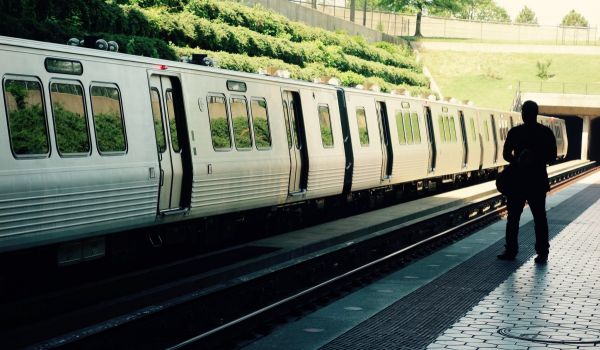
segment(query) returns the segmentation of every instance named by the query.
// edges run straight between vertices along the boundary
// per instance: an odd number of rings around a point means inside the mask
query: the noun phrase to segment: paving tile
[[[536,266],[532,259],[526,262],[493,291],[485,297],[462,318],[470,320],[469,328],[460,323],[450,327],[441,336],[456,329],[474,337],[470,342],[460,337],[468,345],[486,344],[504,349],[572,349],[593,347],[593,344],[577,343],[583,341],[600,340],[600,296],[600,274],[596,271],[600,263],[600,235],[595,227],[600,227],[600,200],[596,202],[563,229],[551,242],[551,254],[547,266]],[[504,337],[496,333],[500,329],[507,330],[511,337]],[[529,339],[534,333],[539,341],[518,338],[521,334]],[[568,344],[544,343],[544,339],[554,341],[564,341]]]

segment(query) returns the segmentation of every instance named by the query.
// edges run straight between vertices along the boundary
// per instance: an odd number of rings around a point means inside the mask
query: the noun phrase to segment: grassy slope
[[[600,56],[584,56],[570,55],[498,53],[464,52],[422,51],[422,55],[424,64],[430,71],[445,96],[451,96],[461,99],[471,99],[477,106],[510,109],[514,97],[518,81],[538,82],[536,62],[552,59],[550,70],[554,77],[544,82],[542,87],[544,92],[562,92],[562,83],[565,82],[565,93],[585,93],[585,85],[589,83],[587,92],[600,93]],[[527,91],[539,90],[539,83],[523,85],[522,90]]]

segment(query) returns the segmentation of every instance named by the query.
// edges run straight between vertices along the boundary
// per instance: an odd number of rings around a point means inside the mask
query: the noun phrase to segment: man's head
[[[525,124],[533,124],[537,122],[538,108],[538,106],[536,102],[530,100],[523,102],[521,113],[522,111],[522,117]]]

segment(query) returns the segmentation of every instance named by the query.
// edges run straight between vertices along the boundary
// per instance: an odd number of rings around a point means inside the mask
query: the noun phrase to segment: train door
[[[181,138],[177,131],[181,128],[180,123],[184,122],[182,106],[182,97],[179,89],[173,85],[180,83],[176,77],[153,75],[150,78],[150,91],[157,147],[160,163],[160,189],[158,210],[162,212],[182,208],[182,187],[184,175]]]
[[[288,133],[290,162],[291,164],[290,168],[289,189],[290,195],[304,193],[307,187],[308,167],[307,149],[305,140],[303,118],[300,97],[299,93],[294,91],[283,91],[283,97],[284,115],[286,118],[286,128]]]
[[[465,121],[465,119],[463,111],[459,111],[459,115],[461,130],[462,135],[463,151],[463,159],[462,166],[463,168],[467,167],[468,157],[469,153],[467,135]]]
[[[389,123],[386,106],[385,102],[377,102],[376,106],[379,128],[381,138],[382,160],[382,170],[381,179],[389,179],[392,173],[393,155],[392,147],[390,137]]]
[[[426,122],[427,126],[427,131],[429,146],[429,161],[428,172],[434,172],[436,165],[436,158],[437,154],[435,138],[432,116],[430,107],[426,106],[425,109]]]
[[[337,94],[342,130],[344,145],[346,161],[345,168],[344,183],[343,192],[345,194],[350,193],[351,189],[354,158],[353,154],[351,138],[350,133],[350,128],[348,118],[348,114],[344,91],[343,89],[338,89]]]
[[[494,149],[493,159],[493,163],[497,163],[498,159],[498,140],[496,123],[496,119],[494,115],[492,113],[491,118],[491,132],[493,137]]]

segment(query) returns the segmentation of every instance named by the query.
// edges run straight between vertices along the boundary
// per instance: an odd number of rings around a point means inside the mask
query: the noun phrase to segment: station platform
[[[269,334],[246,345],[245,349],[471,349],[487,348],[508,349],[576,349],[600,346],[600,192],[600,173],[595,173],[562,190],[547,197],[547,210],[551,244],[548,264],[534,264],[534,226],[530,211],[525,209],[520,222],[519,253],[515,261],[499,261],[495,256],[503,251],[505,220],[497,222],[461,240],[395,272],[306,316],[275,329]]]

